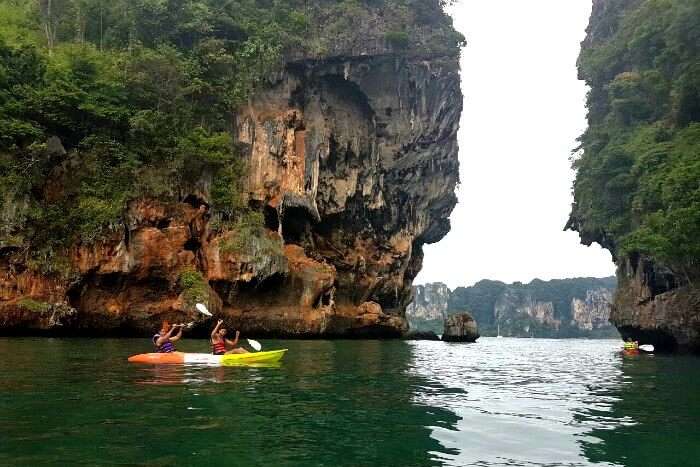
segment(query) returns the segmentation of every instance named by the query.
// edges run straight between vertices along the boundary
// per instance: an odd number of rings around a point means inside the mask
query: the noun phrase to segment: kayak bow
[[[181,352],[163,353],[150,353],[135,355],[128,358],[129,362],[134,363],[157,364],[185,364],[217,366],[231,366],[251,364],[270,363],[275,363],[280,361],[288,349],[281,349],[272,351],[236,354],[217,355],[200,353],[185,353]]]

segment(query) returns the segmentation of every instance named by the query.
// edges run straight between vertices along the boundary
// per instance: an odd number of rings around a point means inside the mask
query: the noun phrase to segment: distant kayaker
[[[182,337],[183,325],[170,325],[168,321],[163,321],[162,327],[158,333],[153,336],[152,341],[156,347],[158,353],[169,353],[177,351],[174,344]],[[179,330],[177,334],[173,336],[172,334],[177,327]]]
[[[217,355],[232,354],[249,353],[246,349],[240,347],[236,348],[239,338],[240,332],[236,330],[235,339],[232,341],[225,338],[227,331],[222,325],[224,321],[219,319],[211,334],[212,354]],[[227,350],[227,346],[231,347],[231,350]]]
[[[624,349],[627,350],[637,350],[639,347],[638,341],[633,341],[631,337],[628,337],[625,343],[624,344]]]

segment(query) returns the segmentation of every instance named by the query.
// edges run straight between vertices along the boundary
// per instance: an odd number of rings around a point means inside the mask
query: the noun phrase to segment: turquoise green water
[[[484,466],[691,466],[700,463],[700,358],[649,356],[622,358],[617,341],[590,341],[486,338],[471,346],[438,342],[322,341],[262,341],[267,349],[286,347],[290,349],[280,368],[221,368],[133,365],[126,362],[127,355],[149,350],[147,340],[0,339],[0,465],[200,465],[277,466],[281,465],[378,466],[473,465]],[[184,350],[205,351],[205,341],[182,344]]]

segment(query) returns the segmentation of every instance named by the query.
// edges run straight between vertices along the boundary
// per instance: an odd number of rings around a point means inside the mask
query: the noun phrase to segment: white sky
[[[580,244],[577,232],[563,232],[572,201],[571,188],[574,174],[570,166],[569,156],[585,126],[585,84],[577,79],[576,61],[591,9],[591,0],[460,0],[452,9],[456,28],[466,36],[468,44],[462,55],[462,86],[465,99],[459,137],[462,187],[458,190],[459,203],[451,216],[452,230],[440,243],[425,246],[424,268],[414,283],[443,282],[452,287],[472,284],[483,278],[507,282],[587,276],[603,277],[615,273],[610,254],[596,245],[588,248]]]

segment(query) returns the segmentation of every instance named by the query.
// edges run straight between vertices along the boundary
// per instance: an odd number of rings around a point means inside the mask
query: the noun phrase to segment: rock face
[[[122,226],[93,246],[77,245],[69,252],[67,274],[37,272],[4,252],[0,260],[0,333],[36,331],[121,335],[150,333],[163,318],[178,321],[201,319],[192,309],[194,298],[207,302],[212,311],[246,334],[281,336],[400,336],[408,329],[404,311],[410,300],[412,281],[422,267],[422,245],[439,241],[450,229],[449,216],[456,203],[454,190],[458,181],[457,134],[462,105],[458,55],[393,53],[385,44],[374,53],[356,47],[328,57],[293,59],[238,111],[233,131],[247,159],[248,175],[245,198],[265,216],[265,233],[258,238],[237,239],[238,232],[213,228],[209,207],[209,180],[204,179],[173,203],[140,198],[130,203]],[[204,322],[194,330],[204,334]],[[189,284],[194,277],[202,283]]]
[[[609,322],[612,299],[612,293],[609,289],[601,288],[588,290],[584,299],[574,297],[571,304],[572,316],[572,320],[579,329],[590,331],[605,328],[610,326]]]
[[[445,321],[442,339],[443,341],[452,342],[474,342],[480,337],[478,331],[476,322],[470,313],[465,312],[448,316]]]
[[[697,37],[678,33],[689,20],[696,27],[699,9],[696,2],[671,2],[668,6],[642,0],[594,0],[592,13],[578,63],[579,75],[588,84],[588,128],[582,137],[582,156],[576,162],[577,178],[574,184],[574,203],[566,228],[579,232],[583,245],[597,243],[610,251],[617,266],[618,285],[609,319],[624,337],[655,345],[658,351],[700,351],[700,290],[697,285],[698,270],[697,201],[698,172],[687,168],[697,161],[697,140],[683,136],[698,124],[700,95],[695,84],[693,92],[680,92],[689,76],[696,77],[698,60]],[[658,128],[653,138],[639,138],[641,133]],[[682,184],[672,177],[675,172],[690,180]],[[653,45],[647,41],[650,28],[655,29]],[[677,198],[657,193],[680,193]],[[649,162],[658,155],[659,164]],[[665,57],[662,64],[656,57]],[[657,87],[651,82],[664,84]]]
[[[630,337],[641,342],[652,344],[660,350],[700,351],[700,292],[691,286],[678,286],[673,275],[646,258],[627,258],[618,266],[618,275],[620,279],[620,287],[616,294],[611,319],[625,339]]]
[[[634,254],[629,256],[616,257],[618,286],[614,294],[609,313],[609,321],[616,327],[623,339],[631,338],[645,344],[652,344],[659,351],[700,352],[700,291],[677,276],[673,272],[644,255]],[[568,227],[580,231],[582,243],[589,245],[596,242],[613,252],[617,250],[613,241],[601,234],[586,231],[572,214]]]
[[[444,284],[438,283],[415,287],[415,300],[406,311],[412,329],[441,332],[444,317],[468,309],[478,322],[481,335],[494,336],[500,331],[503,336],[564,338],[571,337],[614,337],[618,335],[614,327],[609,321],[612,299],[615,288],[615,277],[600,279],[586,278],[548,281],[536,280],[529,284],[506,284],[495,281],[482,281],[471,287],[460,287],[451,292]]]
[[[646,344],[652,344],[660,351],[700,352],[700,291],[689,284],[685,284],[669,270],[649,258],[639,255],[617,258],[617,266],[618,286],[610,307],[609,320],[617,329],[624,339],[631,338]],[[594,315],[602,317],[600,306],[594,305]],[[582,242],[589,244],[593,242],[591,238],[582,236]]]
[[[394,56],[381,56],[318,61],[308,60],[292,63],[268,90],[256,96],[240,115],[237,124],[239,139],[251,152],[249,191],[251,199],[262,204],[268,214],[269,228],[276,228],[286,244],[299,246],[333,268],[333,277],[324,293],[333,293],[335,308],[343,316],[329,321],[328,329],[333,329],[367,303],[377,304],[376,322],[361,324],[401,332],[406,328],[403,312],[410,299],[412,280],[422,264],[422,244],[438,241],[449,231],[448,216],[456,202],[454,194],[458,170],[456,132],[461,109],[458,71],[454,60],[438,58],[429,60]]]
[[[497,323],[501,323],[505,334],[528,335],[535,324],[558,332],[561,326],[561,320],[555,317],[554,306],[551,301],[540,301],[529,291],[518,288],[506,288],[504,292],[497,300],[494,307],[494,313]]]
[[[451,293],[450,289],[444,283],[432,283],[430,284],[414,286],[414,298],[410,305],[406,308],[406,317],[408,320],[411,331],[441,333],[443,329],[446,314]]]

